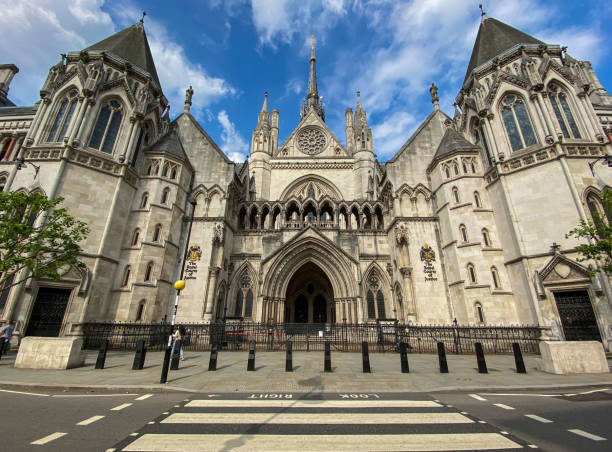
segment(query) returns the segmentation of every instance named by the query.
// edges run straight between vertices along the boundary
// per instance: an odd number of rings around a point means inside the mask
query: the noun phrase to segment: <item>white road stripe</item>
[[[96,415],[91,417],[76,424],[76,425],[85,426],[104,418],[106,416],[100,415]]]
[[[231,449],[233,451],[302,452],[306,450],[336,452],[340,451],[369,452],[396,450],[428,451],[457,450],[481,450],[523,448],[521,445],[497,433],[467,433],[465,434],[400,434],[378,435],[358,435],[358,440],[353,443],[348,442],[346,435],[268,435],[232,434],[145,434],[123,449],[123,451],[145,451],[155,452],[176,451],[178,444],[183,452],[222,451]]]
[[[553,423],[553,421],[533,414],[526,414],[525,416],[532,419],[542,423]]]
[[[577,435],[596,441],[604,441],[607,439],[606,438],[589,433],[579,429],[569,429],[568,431]]]
[[[492,405],[502,408],[506,410],[514,410],[514,408],[510,406],[500,403],[496,403]]]
[[[423,408],[438,408],[442,406],[436,402],[424,400],[422,401],[408,400],[345,400],[273,400],[257,399],[237,400],[199,399],[188,402],[184,407],[272,407],[295,408],[340,408],[371,407],[375,408],[388,407]]]
[[[147,398],[152,397],[153,394],[146,394],[144,395],[143,395],[135,399],[135,400],[139,401],[147,399]]]
[[[63,436],[67,435],[67,433],[60,432],[56,432],[40,439],[32,442],[29,444],[34,445],[43,445],[48,443]]]
[[[312,424],[438,424],[465,424],[475,422],[459,413],[344,413],[340,415],[336,413],[212,413],[174,413],[160,423],[177,424]]]
[[[125,403],[110,409],[112,411],[118,411],[128,407],[132,405],[132,403]]]
[[[36,396],[49,396],[48,394],[36,393],[25,392],[8,390],[4,390],[0,389],[0,392],[12,393],[17,394],[29,395]]]
[[[477,400],[481,401],[485,401],[488,400],[476,394],[469,394],[469,396]]]
[[[123,394],[80,394],[58,395],[52,395],[52,397],[104,397],[123,397],[137,395],[139,394],[133,394],[125,393]]]

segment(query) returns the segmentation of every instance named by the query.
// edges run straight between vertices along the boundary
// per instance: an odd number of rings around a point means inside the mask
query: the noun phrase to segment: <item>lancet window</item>
[[[508,94],[502,99],[501,106],[501,112],[506,131],[513,151],[516,151],[538,143],[523,99],[514,94]]]
[[[120,103],[115,100],[110,100],[100,109],[89,144],[89,147],[111,154],[113,150],[117,136],[118,136],[122,120],[122,107]]]
[[[237,317],[242,317],[246,319],[251,319],[253,316],[254,299],[253,292],[253,282],[250,276],[246,271],[239,280],[239,286],[236,292],[236,300],[234,310],[234,315]]]
[[[50,131],[46,141],[51,142],[61,142],[65,136],[76,107],[78,99],[77,96],[78,94],[76,90],[71,91],[62,99],[56,114]]]
[[[386,319],[385,300],[384,294],[382,290],[382,279],[376,270],[370,273],[370,274],[366,282],[367,284],[367,289],[366,298],[368,319],[372,320],[377,319]]]
[[[555,115],[560,126],[564,137],[567,138],[581,138],[579,130],[575,121],[566,96],[565,92],[561,90],[559,86],[553,84],[549,86],[549,95]]]

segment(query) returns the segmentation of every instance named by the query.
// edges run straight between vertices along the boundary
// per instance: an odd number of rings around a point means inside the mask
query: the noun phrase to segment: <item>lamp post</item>
[[[166,347],[160,380],[162,384],[167,382],[167,378],[169,367],[172,342],[172,336],[175,323],[180,294],[180,293],[185,287],[185,281],[181,278],[183,278],[188,251],[193,221],[193,217],[196,202],[190,196],[188,200],[192,207],[192,213],[189,226],[181,270],[180,278],[174,283],[174,287],[177,292],[176,293],[174,307],[170,325],[170,330],[167,347]]]

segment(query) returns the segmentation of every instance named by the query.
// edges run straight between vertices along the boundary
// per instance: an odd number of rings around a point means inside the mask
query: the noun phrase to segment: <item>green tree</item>
[[[85,265],[78,260],[81,249],[78,243],[85,238],[89,231],[86,224],[73,218],[61,204],[62,198],[49,199],[41,193],[0,192],[0,288],[6,289],[33,277],[44,277],[56,280],[61,279],[58,270],[68,264],[84,270]]]
[[[587,239],[588,243],[579,245],[575,248],[583,256],[577,259],[579,262],[588,261],[599,261],[601,268],[607,275],[612,275],[612,227],[607,219],[612,218],[612,190],[608,190],[604,192],[603,201],[603,205],[605,213],[603,216],[598,212],[593,209],[592,213],[593,221],[589,221],[581,220],[580,225],[570,231],[566,237],[574,237],[582,240]],[[592,275],[596,273],[598,269],[589,264],[589,269]]]

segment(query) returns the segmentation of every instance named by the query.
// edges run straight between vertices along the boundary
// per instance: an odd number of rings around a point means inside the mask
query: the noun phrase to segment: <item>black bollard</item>
[[[293,371],[292,360],[292,343],[290,340],[286,342],[286,367],[285,371],[287,372],[291,372]]]
[[[255,371],[255,341],[251,340],[249,344],[249,349],[248,360],[247,371]]]
[[[332,372],[331,361],[331,357],[330,342],[325,340],[324,364],[324,371],[327,372]]]
[[[146,348],[144,340],[139,340],[137,346],[133,363],[132,370],[139,370],[143,369],[146,357]]]
[[[211,350],[208,369],[210,371],[216,371],[217,365],[217,359],[218,349],[217,344],[213,344],[211,348]]]
[[[369,357],[368,344],[365,340],[362,343],[362,357],[363,373],[370,373],[371,371]]]
[[[512,344],[513,348],[514,355],[517,373],[526,373],[526,370],[521,350],[519,344],[515,342],[515,343]]]
[[[180,350],[182,346],[182,341],[177,339],[175,342],[174,349],[174,353],[171,358],[171,361],[170,370],[179,370]]]
[[[0,337],[0,360],[2,356],[3,355],[6,342],[6,338],[2,337],[1,339]]]
[[[488,373],[483,348],[481,342],[477,342],[474,344],[476,353],[478,368],[478,372],[481,373]]]
[[[440,342],[437,343],[437,348],[439,359],[439,363],[440,373],[449,373],[446,356],[445,348],[444,343]]]
[[[166,347],[163,364],[162,367],[162,373],[160,379],[160,384],[166,383],[167,381],[167,377],[169,368],[171,349],[170,347]]]
[[[401,372],[404,373],[409,373],[409,367],[407,353],[407,348],[406,343],[402,342],[400,344],[400,350]]]
[[[109,340],[103,340],[100,347],[96,362],[95,369],[103,369],[105,365],[105,361],[108,347],[109,343]]]

